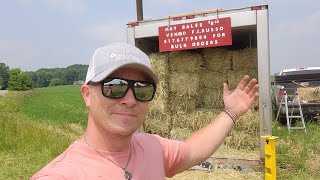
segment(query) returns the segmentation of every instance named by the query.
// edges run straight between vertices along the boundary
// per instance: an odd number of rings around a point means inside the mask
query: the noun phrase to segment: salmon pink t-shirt
[[[124,174],[124,170],[106,158],[101,156],[102,155],[107,157],[122,167],[126,166],[129,156],[129,161],[126,169],[132,174],[132,180],[163,180],[167,177],[171,177],[175,175],[180,168],[184,165],[189,157],[189,149],[185,142],[166,139],[159,136],[145,133],[140,133],[138,134],[134,134],[130,145],[131,154],[129,150],[121,152],[112,152],[102,151],[100,156],[97,152],[78,140],[69,146],[65,151],[37,173],[31,177],[32,180],[39,179],[55,179],[94,180],[96,179],[101,180],[125,180]]]

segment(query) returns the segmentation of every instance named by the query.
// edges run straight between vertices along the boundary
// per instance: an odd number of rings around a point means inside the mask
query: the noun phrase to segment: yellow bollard
[[[261,136],[264,140],[265,158],[265,180],[276,180],[276,146],[275,142],[278,137],[274,136]]]

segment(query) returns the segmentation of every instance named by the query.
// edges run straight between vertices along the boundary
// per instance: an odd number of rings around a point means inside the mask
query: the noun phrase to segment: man
[[[175,141],[144,133],[134,133],[143,123],[147,114],[149,101],[153,99],[158,81],[157,77],[151,69],[149,59],[140,49],[125,43],[114,43],[96,50],[90,63],[88,70],[85,84],[81,86],[81,92],[88,110],[88,126],[83,136],[77,140],[64,152],[36,174],[30,179],[112,179],[163,180],[202,162],[215,152],[225,139],[237,119],[247,111],[258,98],[258,85],[254,78],[247,84],[249,77],[244,76],[235,91],[231,93],[225,83],[223,97],[225,108],[210,124],[194,133],[185,141]]]

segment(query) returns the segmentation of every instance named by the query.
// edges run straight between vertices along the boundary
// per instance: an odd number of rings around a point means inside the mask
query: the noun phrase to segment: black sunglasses
[[[101,87],[103,96],[110,98],[117,99],[115,98],[120,98],[124,97],[129,89],[130,88],[132,89],[135,99],[141,101],[151,101],[153,98],[155,94],[156,90],[156,84],[151,82],[130,80],[121,78],[114,77],[111,77],[107,78],[101,82]]]

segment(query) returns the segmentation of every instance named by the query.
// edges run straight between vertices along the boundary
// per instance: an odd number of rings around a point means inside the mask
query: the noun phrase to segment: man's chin
[[[117,131],[119,135],[124,136],[130,136],[136,132],[139,128],[126,128],[120,127],[116,129],[118,130]]]
[[[119,137],[126,138],[132,137],[131,136],[135,133],[133,132],[121,132],[117,133]]]
[[[113,127],[115,131],[122,135],[126,135],[127,136],[131,135],[137,131],[140,127],[143,124],[138,123],[138,121],[137,117],[129,116],[120,116],[122,117],[114,118],[113,121]]]

